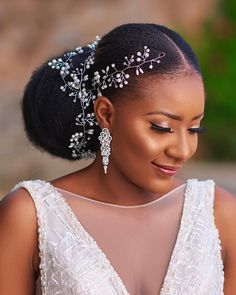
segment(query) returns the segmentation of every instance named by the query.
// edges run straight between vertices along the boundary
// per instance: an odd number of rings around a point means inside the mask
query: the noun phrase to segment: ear
[[[94,110],[96,117],[97,120],[99,124],[100,128],[107,128],[109,129],[111,127],[115,113],[115,109],[112,103],[108,98],[104,96],[101,96],[97,98],[94,103]]]

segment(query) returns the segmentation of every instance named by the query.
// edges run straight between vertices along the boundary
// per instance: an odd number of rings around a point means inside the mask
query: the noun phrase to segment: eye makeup
[[[151,125],[151,128],[157,131],[165,133],[163,132],[172,133],[173,133],[173,129],[169,127],[165,127],[160,125],[155,124],[151,122],[150,121]]]
[[[150,122],[151,124],[151,129],[154,129],[156,131],[166,133],[172,133],[174,132],[172,128],[168,127],[166,127]],[[201,126],[199,127],[194,127],[186,129],[191,133],[189,134],[201,134],[206,132],[206,128]]]
[[[201,127],[196,127],[190,128],[187,130],[191,133],[196,133],[201,134],[206,132],[206,128],[204,127],[199,126]]]

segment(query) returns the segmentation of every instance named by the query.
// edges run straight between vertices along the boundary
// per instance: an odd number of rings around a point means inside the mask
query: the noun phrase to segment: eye
[[[169,127],[165,127],[155,124],[151,122],[150,121],[151,125],[151,129],[155,129],[153,130],[164,133],[173,133],[173,130]]]
[[[188,131],[192,134],[201,134],[206,132],[206,128],[204,127],[199,127],[195,128],[189,128]]]

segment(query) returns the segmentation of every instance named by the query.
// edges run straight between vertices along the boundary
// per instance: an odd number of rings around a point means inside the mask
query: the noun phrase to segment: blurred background
[[[0,170],[0,196],[2,196],[21,180],[41,178],[47,180],[58,177],[87,165],[87,161],[70,162],[65,160],[54,158],[35,149],[28,141],[24,133],[20,107],[20,102],[23,90],[33,70],[43,62],[52,56],[94,40],[96,35],[101,36],[116,26],[128,22],[152,22],[166,25],[181,33],[191,45],[198,55],[206,85],[207,99],[206,117],[204,124],[207,128],[207,133],[200,136],[200,147],[197,155],[180,174],[189,178],[212,178],[219,184],[236,193],[236,100],[235,96],[236,72],[236,0],[230,0],[139,0],[9,0],[0,0]]]

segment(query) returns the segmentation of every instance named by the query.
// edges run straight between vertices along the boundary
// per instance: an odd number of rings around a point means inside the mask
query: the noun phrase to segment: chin
[[[144,184],[143,182],[143,188],[147,191],[154,193],[160,194],[165,193],[172,189],[172,188],[174,181],[174,177],[165,177],[161,178],[153,177],[154,176],[150,177],[149,178]],[[143,178],[144,179],[147,177]]]
[[[163,181],[158,182],[153,185],[154,192],[157,193],[165,193],[172,189],[173,183],[173,179],[174,178]]]

